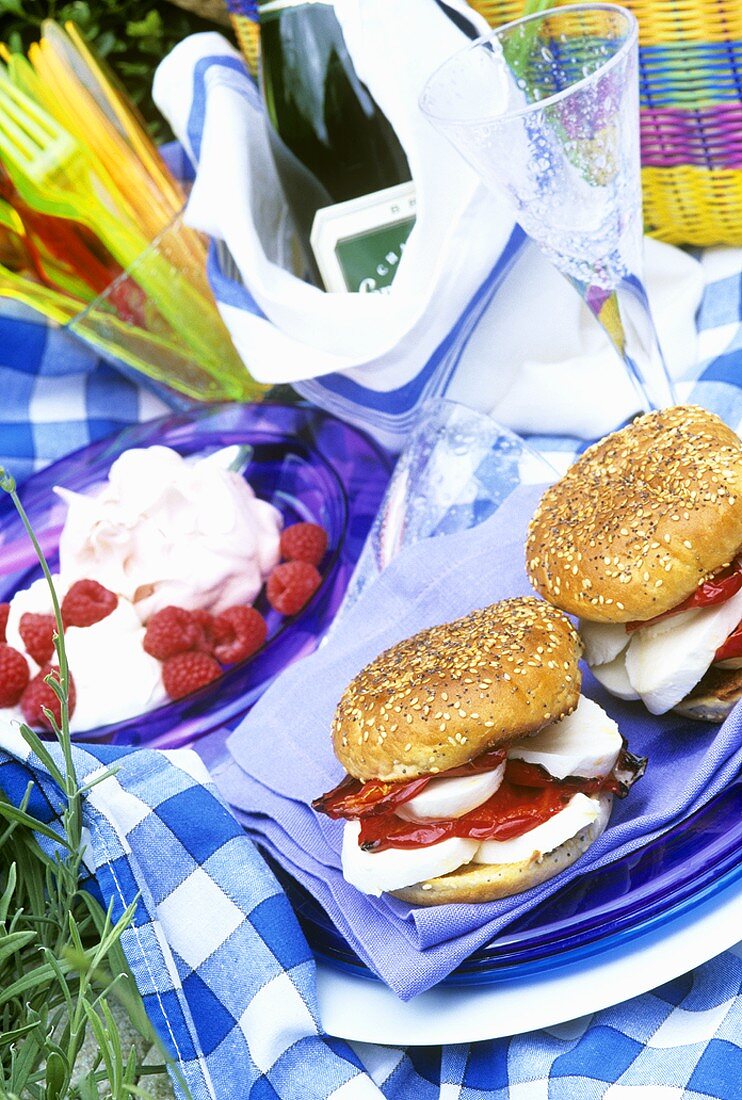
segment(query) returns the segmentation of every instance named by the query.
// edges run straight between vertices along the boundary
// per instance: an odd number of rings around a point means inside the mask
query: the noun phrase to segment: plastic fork
[[[45,20],[42,25],[43,35],[67,61],[78,79],[87,89],[117,128],[142,163],[158,190],[175,214],[184,205],[185,197],[180,186],[173,177],[148,134],[142,120],[126,95],[119,90],[114,75],[83,37],[75,23],[65,23],[66,40],[60,28],[50,20]]]
[[[91,158],[109,193],[128,209],[132,220],[149,239],[163,231],[179,213],[185,202],[185,195],[168,170],[124,96],[118,93],[101,64],[95,58],[76,29],[71,24],[64,30],[51,20],[42,22],[42,39],[29,47],[28,60],[20,54],[10,54],[5,58],[9,77],[15,85],[31,97],[77,140]],[[203,249],[195,232],[184,228],[172,242],[172,257],[181,271],[188,272],[195,264],[202,268],[205,260]]]
[[[34,209],[22,199],[0,162],[0,224],[17,236],[28,258],[28,266],[33,269],[41,282],[87,302],[104,291],[121,271],[120,267],[111,260],[106,263],[99,253],[92,251],[74,222],[50,216]]]
[[[0,157],[18,192],[28,204],[48,214],[79,221],[97,235],[125,270],[137,263],[137,281],[197,356],[209,359],[213,354],[214,309],[177,269],[156,252],[145,255],[149,242],[127,219],[126,212],[114,213],[99,195],[100,186],[81,148],[72,136],[30,98],[13,84],[4,72],[0,72]]]
[[[0,297],[8,297],[18,301],[43,314],[59,324],[66,325],[84,308],[85,303],[46,287],[23,275],[15,273],[0,263]]]
[[[12,205],[0,196],[0,226],[21,237],[23,236],[25,231],[22,220],[17,212]]]

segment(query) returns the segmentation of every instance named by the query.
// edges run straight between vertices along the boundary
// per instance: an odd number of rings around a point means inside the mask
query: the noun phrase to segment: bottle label
[[[411,181],[361,197],[320,209],[315,214],[310,239],[313,252],[326,289],[331,292],[387,292],[393,280],[406,243],[415,221],[415,187]]]

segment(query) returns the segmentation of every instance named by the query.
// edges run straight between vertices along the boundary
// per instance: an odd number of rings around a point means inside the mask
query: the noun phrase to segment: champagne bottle
[[[261,86],[266,107],[273,158],[313,279],[330,291],[373,292],[388,291],[415,219],[415,195],[406,156],[389,122],[355,72],[332,2],[325,0],[260,0],[258,7],[261,33]]]

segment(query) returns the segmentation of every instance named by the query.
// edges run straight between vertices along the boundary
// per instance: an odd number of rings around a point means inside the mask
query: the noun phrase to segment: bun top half
[[[502,601],[446,624],[429,628],[385,650],[352,680],[337,706],[332,731],[335,753],[349,774],[361,780],[399,781],[437,773],[464,764],[484,751],[536,731],[575,709],[579,698],[581,641],[567,617],[533,596]]]
[[[738,436],[715,415],[697,406],[677,406],[648,414],[589,448],[559,482],[546,491],[530,524],[526,548],[526,570],[535,589],[551,603],[569,613],[597,622],[623,622],[648,619],[672,609],[692,594],[700,582],[734,559],[742,544],[742,444]]]

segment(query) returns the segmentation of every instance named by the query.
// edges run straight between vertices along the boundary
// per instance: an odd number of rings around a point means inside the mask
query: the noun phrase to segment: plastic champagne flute
[[[557,8],[512,22],[469,44],[434,72],[421,94],[421,109],[494,191],[508,196],[519,224],[579,292],[621,356],[645,411],[677,402],[655,332],[642,276],[642,214],[639,130],[638,35],[636,18],[626,9],[610,4],[586,4]]]

